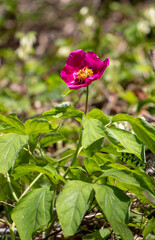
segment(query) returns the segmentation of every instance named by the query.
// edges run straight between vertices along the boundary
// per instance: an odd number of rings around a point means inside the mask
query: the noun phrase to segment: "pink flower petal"
[[[88,51],[85,56],[85,65],[91,68],[91,70],[92,68],[95,74],[96,74],[98,70],[98,69],[100,66],[101,62],[99,58],[94,52],[90,51]]]
[[[63,81],[67,83],[73,81],[74,79],[74,75],[73,74],[75,70],[73,67],[66,65],[65,65],[60,74],[60,76],[63,80]]]
[[[99,79],[102,75],[105,70],[109,64],[109,59],[108,58],[104,60],[100,65],[98,69],[98,72],[95,74],[89,77],[89,80],[93,81]]]
[[[80,50],[73,51],[69,56],[67,60],[66,64],[71,66],[75,68],[76,72],[77,71],[83,68],[84,67],[84,63],[85,53],[82,49],[78,49]]]

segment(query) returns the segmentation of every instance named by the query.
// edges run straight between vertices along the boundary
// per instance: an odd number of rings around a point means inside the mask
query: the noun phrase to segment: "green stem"
[[[16,195],[15,190],[14,190],[12,185],[11,182],[10,177],[8,173],[6,173],[6,179],[9,185],[12,195],[17,202],[18,202],[18,197]]]
[[[10,229],[11,240],[15,240],[15,236],[14,229],[15,225],[14,221],[11,225],[8,221],[1,219],[0,218],[0,222],[1,222],[8,226]]]
[[[79,134],[79,139],[75,153],[71,163],[70,166],[73,166],[75,164],[77,156],[78,155],[81,144],[82,137],[82,133],[83,127],[81,123]],[[86,92],[86,96],[85,111],[85,116],[87,113],[88,105],[88,101],[89,87],[87,86]],[[65,177],[67,174],[69,170],[69,167],[68,167],[63,177]]]
[[[40,173],[31,183],[26,189],[20,197],[18,201],[25,195],[27,194],[27,193],[36,182],[43,174],[44,173]]]
[[[15,240],[15,232],[14,231],[15,223],[13,222],[10,228],[10,230],[11,240]]]
[[[86,91],[86,98],[85,111],[85,116],[87,114],[88,104],[88,100],[89,90],[89,86],[87,86]]]

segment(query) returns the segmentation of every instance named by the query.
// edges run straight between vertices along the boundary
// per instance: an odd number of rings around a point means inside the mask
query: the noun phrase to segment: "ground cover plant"
[[[137,236],[146,239],[153,239],[155,222],[153,217],[155,201],[154,186],[154,178],[145,172],[146,166],[145,147],[152,153],[155,153],[155,128],[142,118],[137,118],[127,114],[117,114],[113,116],[109,116],[99,109],[95,108],[88,112],[89,90],[92,82],[99,79],[109,64],[109,58],[102,62],[94,52],[85,52],[81,50],[76,50],[69,55],[65,66],[61,72],[61,78],[71,87],[64,90],[63,97],[76,89],[83,88],[86,96],[84,112],[77,109],[68,102],[64,102],[34,118],[21,122],[15,114],[0,115],[0,152],[1,204],[3,202],[6,219],[0,219],[10,230],[10,237],[2,236],[2,239],[20,240],[43,239],[51,239],[61,231],[65,238],[94,239],[121,239],[132,240]],[[69,127],[74,118],[78,123],[79,134],[74,136],[78,146],[71,148],[67,147],[73,144],[73,130]],[[56,156],[52,157],[46,150],[50,145],[55,143],[59,146]],[[118,122],[128,122],[128,130],[119,128]]]

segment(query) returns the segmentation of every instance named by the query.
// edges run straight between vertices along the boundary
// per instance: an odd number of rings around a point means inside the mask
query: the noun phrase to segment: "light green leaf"
[[[154,192],[153,191],[154,185],[151,177],[149,176],[144,172],[135,170],[131,170],[124,166],[119,164],[109,164],[108,166],[102,167],[103,171],[103,174],[98,178],[107,177],[112,177],[117,180],[118,180],[117,185],[118,186],[121,188],[121,186],[123,186],[123,190],[128,190],[131,192],[135,193],[139,198],[144,200],[148,202],[148,200],[154,201],[153,196],[154,196]],[[119,186],[119,181],[122,184],[120,185]]]
[[[40,146],[43,148],[49,146],[54,143],[58,142],[59,141],[64,141],[65,139],[65,137],[63,135],[58,132],[52,132],[50,133],[45,134],[42,138],[41,137]]]
[[[9,133],[0,136],[0,173],[4,173],[8,172],[9,169],[13,167],[16,159],[17,158],[20,151],[24,145],[28,142],[29,136],[27,135],[21,135],[13,133]]]
[[[102,169],[100,167],[94,160],[85,158],[84,161],[84,165],[88,173],[88,174],[92,174],[94,172],[102,172]]]
[[[112,122],[123,121],[129,121],[132,126],[133,130],[136,134],[148,147],[154,154],[155,152],[155,128],[150,124],[144,120],[140,118],[135,118],[126,114],[117,114],[119,115],[115,115],[112,119]]]
[[[27,134],[33,134],[48,133],[52,131],[55,131],[55,129],[52,125],[51,122],[50,122],[45,119],[30,119],[25,122],[25,127]]]
[[[12,212],[12,218],[18,230],[21,240],[31,240],[32,238],[32,233],[38,229],[43,228],[45,228],[51,219],[52,217],[52,211],[51,206],[52,208],[52,203],[53,191],[50,190],[48,186],[43,188],[35,189],[30,192],[20,200],[18,204],[15,207]]]
[[[82,116],[85,114],[81,111],[77,110],[68,102],[65,102],[57,106],[52,110],[44,112],[42,116],[46,118],[47,120],[51,118],[51,117],[60,118],[58,119],[64,118],[68,118],[72,117],[76,119],[77,121],[81,122]]]
[[[109,229],[107,228],[103,228],[105,229],[101,229],[94,232],[90,234],[84,235],[82,238],[82,240],[102,240],[107,239],[107,238],[111,233]]]
[[[105,125],[109,123],[110,122],[110,118],[106,115],[99,109],[97,109],[97,108],[92,110],[87,114],[87,118],[90,119],[97,119],[101,121],[103,125]]]
[[[75,90],[73,90],[68,87],[63,91],[62,96],[63,97],[67,95],[71,92],[73,91]]]
[[[115,134],[108,128],[104,126],[100,120],[96,119],[88,119],[85,117],[83,117],[82,122],[82,124],[84,128],[84,130],[82,138],[82,146],[85,148],[87,148],[95,142],[100,139],[102,139],[105,137],[114,145],[119,149],[124,149],[124,148]]]
[[[104,137],[102,138],[101,138],[94,142],[88,147],[85,149],[84,150],[84,151],[88,157],[91,157],[100,150],[101,150],[104,145],[104,139],[105,141]]]
[[[148,223],[144,229],[143,232],[144,238],[146,238],[150,232],[154,231],[155,234],[155,218],[153,217]]]
[[[64,235],[65,237],[74,235],[76,232],[81,222],[84,215],[88,208],[90,201],[92,197],[92,192],[93,188],[92,184],[80,181],[69,181],[65,184],[64,188],[57,198],[56,206],[58,215]]]
[[[110,129],[117,137],[120,141],[122,145],[123,145],[125,149],[122,149],[121,152],[126,152],[131,153],[135,155],[144,162],[145,162],[145,158],[144,145],[143,143],[136,135],[129,132],[125,130],[119,129],[114,126],[111,126]],[[119,152],[119,149],[118,150]]]
[[[95,142],[100,139],[103,139],[104,135],[103,134],[103,125],[101,121],[96,119],[88,119],[85,117],[83,117],[82,122],[82,124],[84,128],[84,130],[82,138],[82,145],[84,148],[88,148],[89,146]]]
[[[25,128],[23,123],[18,119],[16,115],[12,114],[7,114],[9,115],[0,115],[0,132],[3,133],[14,133],[25,134]]]
[[[57,179],[56,181],[55,177],[57,174],[57,172],[55,168],[50,164],[48,164],[43,167],[35,165],[25,164],[23,164],[15,168],[13,174],[11,175],[15,178],[13,179],[17,179],[32,172],[39,172],[44,174],[50,177],[51,181],[52,181],[54,185],[55,184],[57,183]]]
[[[95,195],[96,199],[99,205],[109,222],[115,232],[119,234],[124,239],[128,240],[133,239],[132,233],[130,231],[127,227],[126,224],[128,223],[129,217],[129,211],[130,199],[123,191],[116,187],[112,186],[100,185],[96,184],[94,185]]]

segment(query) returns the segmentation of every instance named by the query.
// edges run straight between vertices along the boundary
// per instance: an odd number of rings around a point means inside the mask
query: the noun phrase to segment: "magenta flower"
[[[78,89],[82,87],[85,87],[91,84],[91,82],[99,79],[102,75],[106,68],[109,64],[109,58],[105,59],[105,61],[101,62],[98,56],[93,52],[89,51],[85,53],[82,49],[78,49],[80,50],[73,51],[69,56],[63,69],[62,70],[60,75],[63,81],[67,83],[68,87],[71,89]]]

